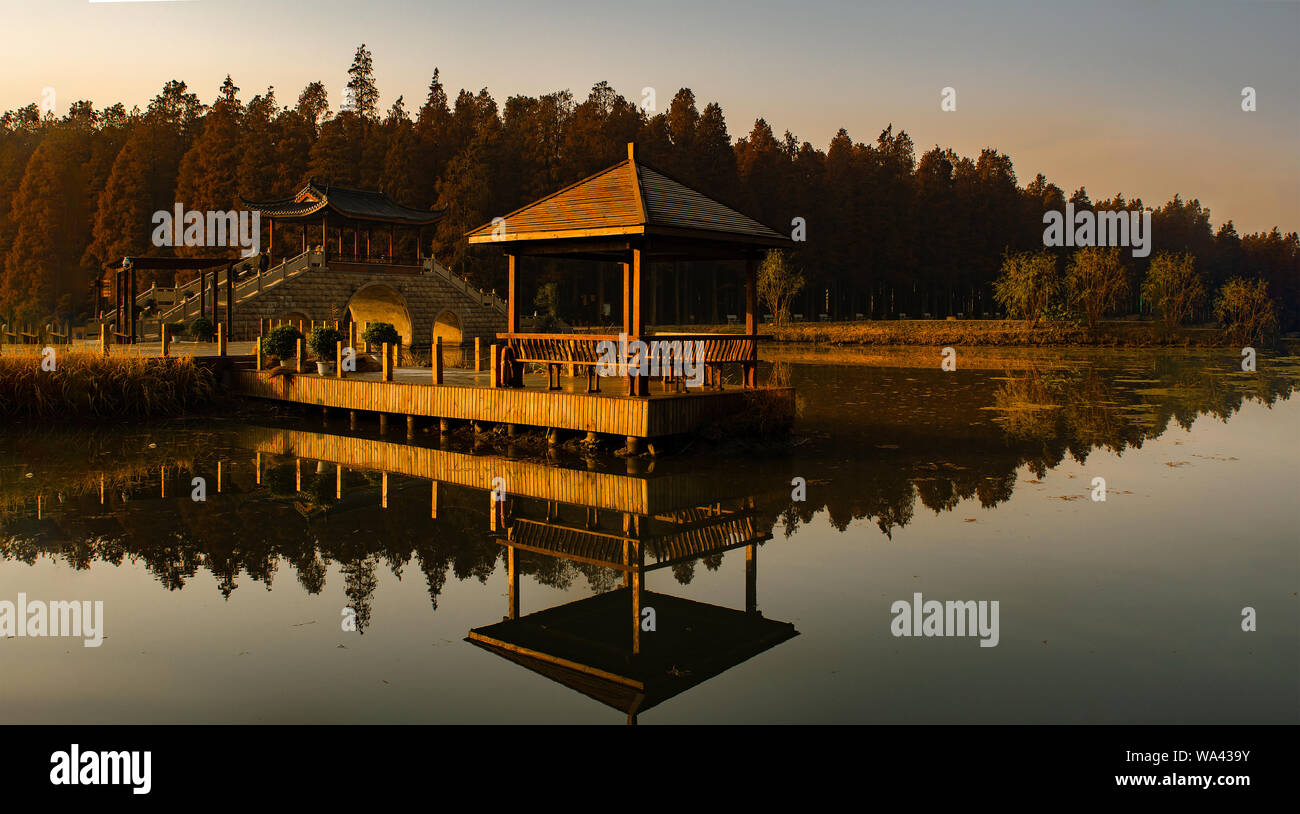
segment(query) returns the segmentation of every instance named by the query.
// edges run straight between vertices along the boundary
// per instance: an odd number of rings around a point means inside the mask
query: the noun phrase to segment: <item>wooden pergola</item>
[[[399,204],[381,191],[361,190],[319,183],[312,178],[292,197],[268,201],[241,199],[247,208],[257,210],[269,221],[268,252],[273,254],[275,222],[297,225],[301,229],[303,253],[308,250],[308,230],[318,228],[321,247],[327,260],[333,259],[345,262],[396,264],[396,234],[399,227],[414,233],[416,245],[415,266],[423,261],[424,228],[433,225],[445,215],[446,210],[420,210]],[[376,230],[387,231],[387,254],[376,253],[372,238]],[[351,231],[351,254],[345,253],[345,234]],[[335,239],[335,250],[331,251],[331,225]]]
[[[206,292],[210,289],[212,306],[211,320],[215,326],[218,321],[218,272],[223,266],[226,270],[226,325],[233,324],[233,302],[234,266],[240,262],[240,258],[208,256],[204,257],[124,257],[121,263],[106,264],[108,271],[112,273],[115,302],[114,332],[119,340],[124,339],[126,343],[134,344],[138,333],[136,298],[138,294],[137,272],[142,270],[155,271],[164,270],[173,272],[173,284],[176,271],[197,271],[199,275],[200,316],[206,315]],[[207,281],[211,269],[211,283]]]
[[[512,362],[539,362],[557,369],[561,364],[594,365],[599,359],[598,346],[601,341],[618,341],[618,336],[520,333],[517,282],[520,257],[535,256],[618,263],[622,266],[623,296],[622,332],[631,340],[703,341],[710,384],[718,385],[720,365],[733,362],[742,366],[745,387],[755,387],[759,314],[756,281],[757,262],[768,249],[792,247],[789,238],[637,159],[633,143],[628,144],[628,159],[467,233],[469,244],[498,244],[508,259],[508,324],[502,353]],[[745,334],[653,334],[647,330],[648,265],[657,262],[733,260],[745,261],[746,315]],[[649,396],[649,377],[636,375],[636,360],[626,360],[629,394]],[[520,385],[518,377],[506,384]]]

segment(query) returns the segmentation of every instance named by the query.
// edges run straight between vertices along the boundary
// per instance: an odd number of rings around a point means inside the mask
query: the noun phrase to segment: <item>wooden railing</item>
[[[615,361],[624,362],[619,356],[622,349],[619,335],[586,334],[550,334],[498,333],[497,337],[504,340],[517,361],[548,364],[597,364],[608,359],[608,354],[601,352],[612,345],[615,352]],[[694,345],[689,351],[683,350],[686,343],[702,342],[704,364],[743,363],[756,361],[756,340],[762,337],[743,334],[655,334],[639,337],[627,337],[628,345],[638,339],[646,344],[651,354],[659,353],[661,362],[669,348],[674,355],[681,349],[693,362],[696,358]]]
[[[673,370],[680,370],[679,365],[705,364],[705,386],[721,388],[720,367],[725,364],[736,364],[742,366],[742,381],[747,388],[755,386],[754,371],[757,361],[757,342],[762,336],[744,334],[655,334],[627,338],[626,359],[620,335],[606,334],[556,334],[500,333],[496,335],[503,342],[497,353],[509,352],[513,362],[547,365],[551,389],[558,388],[558,368],[563,365],[587,366],[588,390],[598,390],[597,375],[612,375],[610,370],[599,371],[597,366],[611,362],[618,366],[613,375],[630,375],[629,367],[640,369],[640,348],[632,343],[638,340],[646,345],[651,376],[671,379]]]

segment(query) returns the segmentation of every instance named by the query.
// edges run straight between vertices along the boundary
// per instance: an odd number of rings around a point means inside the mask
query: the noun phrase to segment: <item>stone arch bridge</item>
[[[472,342],[476,338],[491,340],[506,327],[506,303],[494,294],[477,289],[430,258],[419,265],[404,266],[335,261],[317,250],[307,251],[264,272],[258,272],[256,256],[234,266],[233,339],[255,338],[263,321],[282,320],[349,323],[388,322],[396,327],[406,347],[427,348],[435,335],[442,336],[444,344],[454,345]],[[209,274],[200,297],[200,280],[192,281],[150,302],[151,290],[140,293],[137,305],[154,306],[153,320],[188,323],[203,313],[219,322],[226,323],[226,270],[216,271],[216,308],[213,302],[213,275]],[[169,299],[175,304],[166,308],[163,299]]]

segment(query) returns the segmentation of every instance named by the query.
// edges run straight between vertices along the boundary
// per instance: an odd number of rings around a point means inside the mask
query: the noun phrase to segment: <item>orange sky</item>
[[[5,0],[0,110],[40,101],[45,88],[52,88],[59,114],[75,99],[144,106],[167,79],[183,79],[208,102],[228,71],[246,98],[274,84],[282,104],[291,104],[308,81],[324,80],[336,105],[354,49],[363,41],[372,50],[384,108],[402,93],[409,111],[418,108],[435,65],[449,89],[486,87],[498,98],[568,88],[581,98],[595,81],[606,80],[631,99],[653,86],[662,110],[678,87],[691,86],[700,104],[719,101],[735,138],[747,133],[757,115],[823,149],[840,126],[856,140],[871,141],[889,122],[911,133],[919,153],[938,143],[970,156],[989,145],[1011,155],[1022,184],[1041,171],[1068,192],[1083,184],[1095,200],[1121,193],[1159,204],[1176,193],[1200,198],[1218,224],[1231,217],[1241,231],[1300,228],[1300,160],[1297,156],[1300,4],[1288,2],[967,3],[889,2],[659,2],[621,7],[609,2],[529,2],[504,0],[488,3],[210,0],[115,2]],[[940,112],[940,91],[949,85],[957,90],[957,111]],[[1255,87],[1259,109],[1242,112],[1241,90]]]

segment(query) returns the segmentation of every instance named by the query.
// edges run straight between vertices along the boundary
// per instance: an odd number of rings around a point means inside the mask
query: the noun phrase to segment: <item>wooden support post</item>
[[[336,378],[343,379],[343,369],[342,365],[343,359],[343,342],[340,340],[336,342]]]
[[[632,284],[631,267],[630,263],[621,263],[621,270],[623,291],[622,328],[623,333],[630,333],[631,327],[631,288]]]
[[[443,382],[444,359],[443,352],[443,343],[441,335],[434,338],[433,351],[431,362],[433,377],[433,383],[440,386]]]
[[[227,326],[226,337],[227,341],[233,340],[233,316],[234,294],[234,263],[227,265],[226,274],[226,297],[225,320]]]
[[[227,356],[227,325],[223,323],[217,324],[217,334],[218,356],[223,357]]]
[[[99,341],[101,354],[106,357],[110,355],[108,331],[109,326],[105,323],[101,323],[100,330],[100,337]]]
[[[440,434],[448,434],[451,430],[451,423],[450,419],[444,418],[439,418],[439,428]]]
[[[517,258],[515,254],[507,254],[508,264],[507,299],[508,310],[507,315],[507,332],[512,334],[519,333],[519,316],[517,300]]]
[[[381,475],[381,508],[388,509],[389,482],[389,473],[385,470]]]
[[[431,513],[430,517],[433,519],[437,519],[438,501],[438,481],[434,479],[431,483]]]
[[[263,367],[262,340],[262,335],[260,331],[259,332],[254,349],[254,353],[256,362],[256,370],[261,371]]]
[[[745,588],[746,592],[745,607],[746,612],[750,614],[757,613],[756,589],[757,549],[757,543],[752,543],[746,547],[746,577]]]
[[[304,339],[299,337],[296,341],[296,371],[300,373],[304,372]]]
[[[407,436],[407,440],[413,440],[416,433],[416,419],[414,415],[406,415]]]
[[[262,481],[262,469],[261,465],[262,455],[260,451],[255,453],[255,484],[260,485]]]
[[[379,415],[379,429],[381,435],[386,434],[388,430],[388,414],[380,412]]]
[[[341,500],[343,496],[343,468],[341,464],[336,464],[336,499]]]
[[[131,344],[135,344],[139,332],[138,327],[136,309],[136,285],[137,281],[135,268],[133,264],[129,271],[129,290],[128,292],[129,300],[127,305],[130,318],[130,324]]]
[[[383,342],[381,348],[382,354],[381,373],[382,381],[387,382],[392,381],[392,369],[390,361],[390,347],[388,342]]]
[[[489,345],[490,363],[490,387],[496,388],[500,386],[498,365],[499,365],[498,355],[497,351],[499,347],[495,344]]]
[[[476,336],[474,339],[474,371],[478,372],[482,370],[481,363],[481,338]]]
[[[519,571],[517,563],[515,546],[507,546],[508,597],[508,619],[518,619],[520,612],[520,590]]]
[[[640,565],[642,559],[641,540],[633,540],[631,544],[631,576],[630,583],[633,633],[632,640],[632,652],[638,655],[641,651],[641,613],[643,581]]]
[[[297,492],[302,492],[302,487],[301,464],[301,459],[295,458],[295,488]]]
[[[358,412],[355,410],[349,410],[349,430],[356,431],[358,424]]]
[[[170,343],[169,326],[166,322],[160,323],[160,335],[161,357],[169,357],[169,345]]]
[[[629,332],[629,343],[635,339],[642,339],[646,328],[647,287],[648,277],[642,249],[633,249],[633,257],[631,274],[632,282],[631,323]],[[638,371],[629,370],[629,391],[633,396],[649,396],[649,383],[648,376],[635,375]]]
[[[749,358],[743,367],[744,375],[744,388],[756,388],[758,310],[756,273],[757,263],[755,258],[751,257],[746,260],[746,333],[750,339]]]

